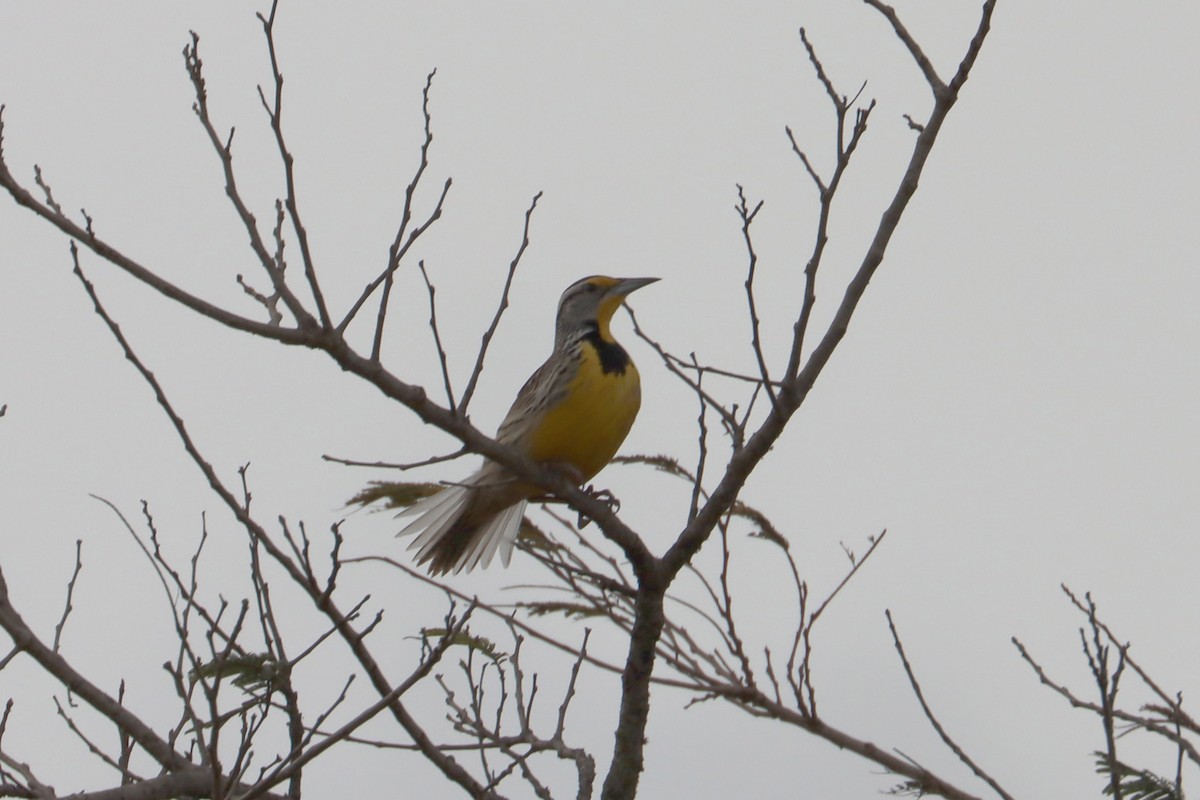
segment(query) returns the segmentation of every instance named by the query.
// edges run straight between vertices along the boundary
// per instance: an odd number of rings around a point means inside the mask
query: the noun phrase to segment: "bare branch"
[[[748,313],[751,325],[751,343],[762,380],[761,384],[765,389],[774,408],[777,401],[775,392],[762,348],[759,319],[754,294],[754,281],[757,264],[757,255],[754,248],[750,230],[754,218],[762,208],[763,202],[759,201],[751,211],[748,206],[743,187],[737,185],[739,201],[737,211],[742,223],[741,227],[748,258],[747,275],[744,285],[748,304]]]
[[[447,628],[449,632],[423,658],[418,667],[411,672],[407,678],[390,689],[371,705],[317,743],[300,751],[295,749],[284,758],[280,768],[263,777],[253,789],[241,796],[241,800],[250,800],[265,795],[268,789],[299,773],[301,769],[333,745],[343,741],[382,711],[387,709],[416,684],[429,675],[456,639],[454,634],[465,630],[475,607],[470,605],[459,619],[451,621]],[[474,796],[486,796],[481,793]]]
[[[71,577],[68,582],[63,612],[59,621],[55,628],[55,633],[52,645],[53,652],[58,653],[60,649],[62,632],[65,626],[68,617],[73,609],[73,597],[76,584],[82,569],[81,551],[82,547],[82,540],[76,540],[76,555],[74,568]]]
[[[850,321],[872,277],[882,262],[889,243],[909,202],[916,191],[920,177],[945,119],[957,98],[957,93],[964,83],[985,36],[993,2],[989,0],[975,38],[961,67],[954,89],[938,95],[924,131],[918,135],[908,166],[891,202],[880,218],[875,234],[826,331],[804,365],[779,393],[779,408],[767,417],[745,446],[734,453],[724,476],[712,493],[710,499],[663,557],[662,567],[668,580],[693,556],[711,533],[717,521],[734,502],[751,471],[777,441],[791,416],[802,403],[848,329]],[[858,122],[865,126],[865,112],[858,115]]]
[[[297,239],[306,278],[316,306],[321,326],[328,329],[332,324],[317,277],[309,245],[307,231],[301,220],[296,193],[294,157],[285,143],[282,124],[283,100],[283,78],[280,68],[275,44],[274,27],[279,0],[273,0],[269,16],[265,17],[260,13],[256,15],[262,24],[271,65],[274,93],[269,103],[260,85],[259,90],[260,99],[268,115],[280,158],[283,164],[286,188],[285,205]]]
[[[703,493],[704,472],[708,457],[708,439],[707,416],[708,405],[701,394],[699,398],[699,409],[697,419],[697,462],[692,483],[692,494],[689,507],[688,516],[689,521],[694,518],[699,508],[701,497]],[[704,373],[697,368],[697,386],[701,385]]]
[[[278,326],[282,324],[283,317],[278,307],[282,295],[277,287],[268,297],[252,287],[240,273],[236,277],[236,282],[241,286],[246,294],[262,305],[267,312],[271,324]],[[285,249],[285,239],[283,233],[283,226],[286,219],[286,215],[282,201],[276,200],[276,222],[272,232],[275,243],[274,262],[280,274],[285,274],[287,265],[284,253]]]
[[[384,285],[378,309],[373,339],[375,343],[371,360],[378,362],[381,354],[379,350],[395,272],[410,248],[419,238],[441,215],[445,199],[452,184],[452,178],[446,180],[439,198],[426,221],[410,231],[409,227],[413,214],[413,198],[428,165],[428,155],[433,139],[429,101],[432,83],[436,69],[428,74],[422,95],[425,139],[421,147],[418,166],[406,188],[400,224],[389,250],[387,263],[383,271],[367,285],[335,329],[340,333],[344,332],[363,305],[380,285]]]
[[[65,722],[69,729],[87,748],[89,752],[120,773],[122,777],[122,782],[143,781],[142,777],[128,769],[127,763],[123,765],[116,759],[106,753],[85,734],[66,711],[56,696],[53,700],[58,714]]]
[[[412,217],[412,203],[414,194],[428,165],[428,155],[433,139],[429,104],[432,82],[436,72],[436,67],[427,76],[425,85],[422,92],[422,112],[424,123],[424,140],[421,145],[418,168],[406,188],[400,225],[390,249],[390,258],[398,263],[400,256],[400,248],[407,227]],[[388,273],[381,296],[378,312],[372,353],[375,359],[379,359],[384,324],[391,290],[394,283],[394,271]]]
[[[846,104],[846,98],[838,94],[825,71],[824,67],[817,55],[814,47],[809,39],[805,27],[800,27],[799,35],[815,71],[818,79],[824,88],[832,103],[838,108],[844,108]]]
[[[982,7],[981,18],[968,49],[948,87],[950,94],[955,97],[968,78],[990,29],[990,22],[995,8],[996,0],[985,0]]]
[[[753,669],[741,638],[737,631],[733,611],[733,599],[729,586],[729,575],[730,555],[727,526],[723,523],[720,527],[720,538],[722,549],[722,558],[720,576],[720,583],[722,594],[718,607],[725,629],[728,644],[741,666],[741,680],[750,690],[758,691]]]
[[[785,373],[787,381],[795,381],[800,367],[806,333],[816,299],[816,280],[829,235],[829,229],[835,197],[843,177],[848,169],[853,154],[866,131],[868,118],[875,105],[873,100],[867,107],[856,110],[848,141],[846,137],[849,112],[865,88],[865,82],[852,99],[836,91],[804,29],[800,28],[800,35],[810,60],[834,107],[836,122],[836,147],[834,171],[828,185],[821,180],[794,138],[790,128],[785,128],[793,149],[801,159],[820,191],[820,207],[812,252],[806,265],[804,294],[799,314],[793,327],[792,344]]]
[[[478,380],[482,372],[486,353],[504,312],[508,306],[508,298],[515,273],[524,254],[530,243],[529,234],[532,216],[543,193],[540,191],[535,194],[525,213],[521,243],[513,259],[511,260],[496,312],[489,326],[482,335],[479,351],[460,405],[459,412],[464,415],[476,388]]]
[[[940,96],[947,88],[936,72],[932,64],[919,45],[903,25],[894,9],[879,0],[864,0],[865,3],[880,12],[891,25],[897,36],[905,46],[921,71],[936,96]],[[989,0],[988,5],[993,5],[995,0]]]
[[[1040,663],[1035,660],[1021,641],[1013,636],[1011,640],[1022,658],[1033,670],[1041,683],[1065,698],[1072,707],[1089,711],[1102,717],[1106,711],[1102,706],[1082,699],[1073,693],[1068,687],[1051,679]],[[1172,726],[1160,725],[1147,718],[1137,716],[1115,708],[1111,713],[1115,718],[1163,737],[1175,743],[1193,763],[1200,765],[1200,751],[1189,741],[1175,732]]]
[[[443,346],[437,323],[435,296],[435,288],[429,277],[424,260],[418,262],[419,269],[428,291],[430,314],[430,327],[432,331],[440,365],[448,406],[452,413],[456,411],[456,404],[449,374],[446,353]],[[378,358],[379,339],[377,338],[373,352]],[[382,329],[377,327],[377,335],[381,334]]]
[[[1003,800],[1013,800],[1012,796],[1008,793],[965,752],[949,735],[933,713],[926,700],[910,663],[906,655],[890,611],[885,609],[885,615],[892,635],[895,648],[902,662],[904,669],[914,693],[926,717],[948,748],[978,777],[989,785]]]
[[[37,199],[14,178],[6,163],[0,157],[0,186],[6,190],[17,204],[28,209],[97,255],[171,300],[179,303],[201,315],[233,329],[255,334],[289,344],[307,344],[310,340],[302,330],[257,321],[235,314],[186,291],[120,252],[96,235]],[[0,136],[4,129],[0,123]]]
[[[589,665],[613,674],[621,674],[623,666],[605,661],[590,654],[581,654],[580,650],[553,637],[533,626],[512,617],[511,611],[481,601],[405,564],[390,558],[379,556],[366,556],[366,557],[346,559],[346,563],[364,562],[379,562],[399,570],[415,580],[440,589],[456,599],[468,602],[475,600],[478,609],[505,621],[510,620],[517,629],[561,652],[583,659]],[[651,681],[655,684],[690,690],[703,689],[694,683],[656,676],[652,676]]]
[[[727,409],[701,386],[698,376],[695,380],[681,370],[692,367],[692,365],[666,351],[661,344],[642,329],[632,309],[626,307],[633,325],[635,334],[654,349],[661,359],[665,367],[676,377],[686,385],[711,408],[721,416],[722,422],[731,435],[735,451],[741,446],[744,429],[731,411]],[[758,384],[762,379],[745,377],[744,379]],[[717,372],[713,367],[703,367],[704,371]],[[731,373],[720,372],[726,375]]]
[[[29,765],[19,761],[0,748],[0,792],[7,796],[30,798],[48,798],[52,800],[57,797],[53,787],[41,783],[36,777]],[[6,704],[3,714],[0,718],[0,745],[2,742],[14,703],[10,698]]]
[[[1180,720],[1184,726],[1200,733],[1200,726],[1179,709],[1177,699],[1161,687],[1140,665],[1126,646],[1104,622],[1091,614],[1095,624],[1103,632],[1111,643],[1125,650],[1124,661],[1153,692],[1171,709],[1173,714],[1181,715]],[[1089,606],[1079,598],[1063,583],[1060,588],[1074,606],[1085,614],[1089,614]]]
[[[451,461],[469,453],[464,447],[451,453],[437,456],[414,462],[402,463],[378,461],[370,462],[343,458],[330,455],[322,455],[323,460],[350,466],[392,469],[404,471],[439,463]]]
[[[251,248],[270,280],[274,290],[280,297],[298,324],[299,329],[313,329],[318,324],[287,285],[281,266],[277,264],[266,246],[258,227],[257,220],[244,201],[237,183],[233,166],[232,144],[233,130],[223,142],[216,130],[210,116],[207,93],[203,71],[203,64],[198,52],[199,36],[192,31],[190,44],[184,47],[183,54],[186,70],[193,84],[196,99],[193,109],[221,164],[225,179],[226,194],[249,236]],[[96,252],[103,257],[108,257],[104,252]]]
[[[153,730],[114,699],[83,677],[59,654],[40,640],[12,605],[6,581],[0,569],[0,625],[13,640],[14,645],[34,659],[40,666],[76,696],[82,699],[131,736],[152,758],[168,770],[181,770],[188,766],[187,760],[168,746]]]
[[[793,151],[799,158],[818,190],[819,195],[823,197],[827,192],[827,188],[825,183],[816,171],[807,155],[799,145],[790,126],[785,126],[785,132],[791,144]]]
[[[35,179],[35,183],[42,189],[46,205],[58,215],[63,216],[63,211],[61,206],[54,198],[51,188],[45,180],[41,170],[40,166],[35,164],[34,167]]]

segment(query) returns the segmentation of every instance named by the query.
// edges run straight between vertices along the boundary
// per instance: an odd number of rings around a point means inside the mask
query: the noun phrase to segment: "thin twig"
[[[816,186],[818,191],[819,196],[824,197],[827,192],[826,184],[816,171],[810,160],[804,150],[800,147],[790,126],[785,125],[785,132],[791,144],[794,153],[798,156],[810,177]]]
[[[420,149],[418,166],[406,187],[400,223],[389,250],[387,263],[384,270],[366,286],[337,327],[338,332],[344,332],[363,305],[380,285],[384,283],[384,290],[381,297],[373,336],[372,361],[378,362],[381,354],[382,336],[394,273],[410,247],[430,225],[440,217],[445,198],[452,184],[452,179],[446,179],[440,197],[426,221],[410,232],[409,227],[413,214],[413,197],[429,164],[429,152],[433,139],[429,106],[431,87],[437,69],[433,69],[427,76],[422,93],[422,111],[424,122],[424,139]]]
[[[441,660],[448,648],[457,641],[456,634],[464,630],[473,611],[473,607],[469,605],[462,617],[447,627],[448,634],[428,653],[406,679],[392,688],[371,705],[317,743],[310,745],[302,752],[292,751],[285,756],[281,767],[259,781],[255,787],[242,796],[240,800],[252,800],[265,794],[267,790],[296,774],[306,765],[334,745],[344,740],[353,732],[393,704],[410,689],[427,676]]]
[[[1016,637],[1012,637],[1011,641],[1024,661],[1031,667],[1040,682],[1067,700],[1071,706],[1102,716],[1104,712],[1102,706],[1083,699],[1075,695],[1068,687],[1051,679],[1040,663],[1036,661],[1022,642]],[[1117,709],[1113,709],[1112,714],[1115,718],[1163,737],[1171,741],[1187,754],[1189,760],[1200,767],[1200,750],[1183,736],[1177,735],[1173,728],[1161,725],[1152,720]]]
[[[879,0],[864,0],[865,3],[880,12],[891,25],[895,34],[905,46],[923,74],[936,96],[947,89],[923,50],[901,22],[895,10]]]
[[[485,359],[489,345],[498,328],[503,313],[508,308],[510,291],[516,271],[524,254],[530,243],[529,233],[532,216],[544,192],[538,191],[525,212],[521,243],[514,257],[510,262],[497,309],[488,327],[482,335],[477,357],[462,397],[459,413],[464,415],[474,394],[483,369]]]
[[[284,167],[286,190],[285,205],[297,239],[306,278],[315,303],[322,328],[327,329],[331,327],[331,321],[323,294],[319,284],[308,240],[308,233],[301,220],[296,190],[295,175],[295,159],[285,142],[282,124],[283,102],[283,79],[278,60],[274,32],[278,0],[273,0],[269,16],[260,13],[256,15],[262,24],[270,61],[274,88],[272,102],[268,101],[260,85],[258,91],[261,102],[268,115],[279,155]]]
[[[893,638],[893,642],[914,693],[926,717],[946,746],[978,777],[989,785],[1003,800],[1013,800],[1012,796],[1001,787],[998,782],[987,773],[951,738],[932,711],[926,700],[905,652],[890,610],[885,610],[886,619]]]
[[[700,386],[699,382],[683,372],[680,366],[686,363],[666,351],[661,344],[642,329],[632,309],[625,307],[633,324],[635,334],[654,349],[667,369],[701,398],[715,411],[721,416],[723,424],[733,437],[735,450],[740,447],[743,430],[733,413]],[[754,379],[756,385],[761,379]]]
[[[451,453],[427,458],[419,461],[402,463],[394,462],[353,460],[326,454],[321,456],[323,460],[350,466],[391,469],[404,471],[454,460],[470,452],[463,447]]]
[[[52,648],[53,652],[58,653],[60,649],[62,632],[69,616],[73,609],[73,597],[76,584],[82,569],[81,551],[82,547],[82,540],[76,540],[75,563],[71,577],[68,582],[63,611],[59,621],[56,625]]]
[[[744,285],[748,306],[748,314],[751,326],[751,344],[762,380],[762,384],[774,408],[777,402],[776,396],[763,350],[761,335],[761,326],[758,314],[754,291],[754,282],[758,259],[751,234],[751,224],[763,205],[763,201],[759,201],[753,209],[749,208],[743,187],[739,183],[737,187],[739,204],[735,207],[741,221],[741,229],[748,260],[747,275]]]
[[[708,439],[707,416],[708,406],[703,397],[699,397],[699,409],[697,417],[697,463],[692,482],[692,490],[688,513],[688,520],[693,519],[698,511],[701,498],[703,494],[704,472],[708,456]],[[697,385],[702,386],[704,371],[697,369]]]
[[[842,107],[847,100],[838,94],[827,74],[822,63],[816,54],[815,49],[808,37],[806,29],[802,26],[798,32],[819,81],[825,89],[828,96],[836,107]]]
[[[428,291],[430,317],[429,324],[431,328],[438,357],[447,400],[448,409],[456,413],[456,404],[449,374],[446,352],[443,346],[437,322],[435,295],[435,287],[430,279],[423,260],[419,260],[418,267]]]
[[[203,73],[203,63],[199,55],[199,36],[193,31],[191,35],[191,43],[183,49],[185,67],[193,84],[196,100],[192,107],[220,161],[225,178],[226,194],[249,236],[251,248],[270,280],[274,290],[281,298],[301,329],[312,329],[317,327],[316,321],[287,285],[284,274],[263,241],[255,216],[249,209],[240,193],[233,168],[232,142],[234,130],[223,140],[217,132],[210,116],[206,85]],[[103,257],[109,257],[90,243],[90,247]],[[271,325],[277,331],[283,330],[277,325]]]

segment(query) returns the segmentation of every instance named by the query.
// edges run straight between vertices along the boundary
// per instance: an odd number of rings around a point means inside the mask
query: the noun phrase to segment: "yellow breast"
[[[598,352],[591,342],[583,342],[581,348],[581,362],[578,370],[561,402],[546,411],[543,419],[531,433],[528,455],[536,461],[568,463],[580,472],[582,481],[588,480],[601,470],[614,456],[627,435],[640,408],[640,379],[636,368],[630,360],[621,371],[604,372]]]

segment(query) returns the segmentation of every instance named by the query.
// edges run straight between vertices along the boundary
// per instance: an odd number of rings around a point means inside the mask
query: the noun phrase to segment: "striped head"
[[[615,278],[604,276],[591,276],[577,281],[565,290],[559,302],[556,325],[556,345],[562,345],[584,333],[594,330],[606,341],[612,341],[609,326],[612,316],[630,293],[660,279],[656,278]]]

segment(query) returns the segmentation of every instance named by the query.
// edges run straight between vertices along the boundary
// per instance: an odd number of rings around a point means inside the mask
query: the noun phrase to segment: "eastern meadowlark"
[[[629,293],[659,279],[655,278],[615,278],[594,275],[575,282],[563,293],[558,305],[554,351],[525,383],[496,434],[497,441],[546,466],[562,471],[579,485],[589,480],[611,460],[629,431],[640,407],[640,378],[631,358],[610,334],[610,319]],[[518,479],[502,466],[488,459],[474,475],[414,504],[399,516],[419,515],[397,535],[418,534],[408,549],[417,549],[417,561],[436,575],[487,566],[496,554],[508,565],[528,500],[544,492],[537,485]]]

